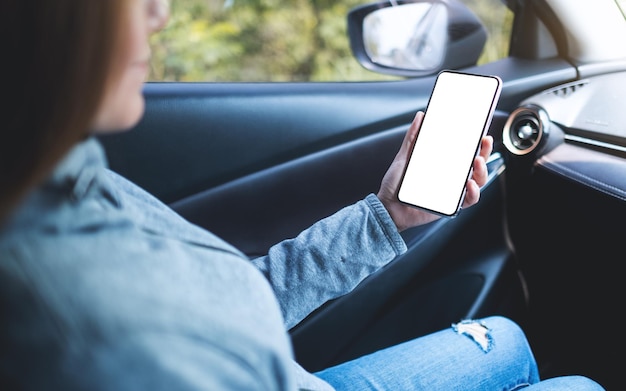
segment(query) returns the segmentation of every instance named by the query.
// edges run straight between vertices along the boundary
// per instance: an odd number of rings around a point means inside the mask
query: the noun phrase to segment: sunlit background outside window
[[[378,74],[364,69],[352,55],[347,34],[346,16],[351,8],[370,2],[359,0],[171,0],[171,17],[167,28],[152,38],[153,59],[149,81],[267,81],[280,82],[393,80],[398,78]],[[479,16],[487,28],[489,37],[479,63],[484,63],[507,57],[512,14],[500,0],[465,0],[465,4]]]

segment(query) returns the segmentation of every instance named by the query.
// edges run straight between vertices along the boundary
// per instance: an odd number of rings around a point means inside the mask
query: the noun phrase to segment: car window
[[[167,28],[151,38],[153,58],[149,81],[269,81],[273,82],[358,81],[396,79],[400,77],[382,75],[363,68],[352,55],[347,34],[346,15],[353,7],[369,3],[358,0],[171,0],[171,16]],[[489,62],[507,56],[512,14],[500,0],[463,0],[465,4],[481,18],[488,31],[488,39],[479,63]]]

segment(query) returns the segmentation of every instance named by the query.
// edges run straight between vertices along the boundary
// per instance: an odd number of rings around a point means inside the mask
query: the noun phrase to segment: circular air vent
[[[533,151],[542,143],[542,139],[547,137],[549,120],[546,112],[542,109],[533,105],[526,105],[518,108],[511,113],[504,127],[503,134],[503,142],[508,151],[516,155],[524,155]]]

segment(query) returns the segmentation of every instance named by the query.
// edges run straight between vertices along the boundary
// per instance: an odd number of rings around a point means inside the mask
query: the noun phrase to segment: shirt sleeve
[[[407,250],[405,243],[384,206],[374,194],[370,194],[365,199],[344,208],[332,215],[319,221],[292,239],[286,240],[271,247],[267,255],[252,260],[269,281],[278,299],[288,329],[292,328],[314,310],[329,300],[336,298],[349,292],[365,278]]]

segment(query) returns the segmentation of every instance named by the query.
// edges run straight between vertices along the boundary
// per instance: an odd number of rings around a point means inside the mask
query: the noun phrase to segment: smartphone
[[[445,70],[439,73],[427,105],[422,123],[403,174],[398,193],[398,201],[439,215],[452,217],[458,214],[464,199],[467,180],[471,177],[473,160],[479,153],[481,140],[488,130],[500,95],[502,81],[498,76],[472,74],[457,71]]]

